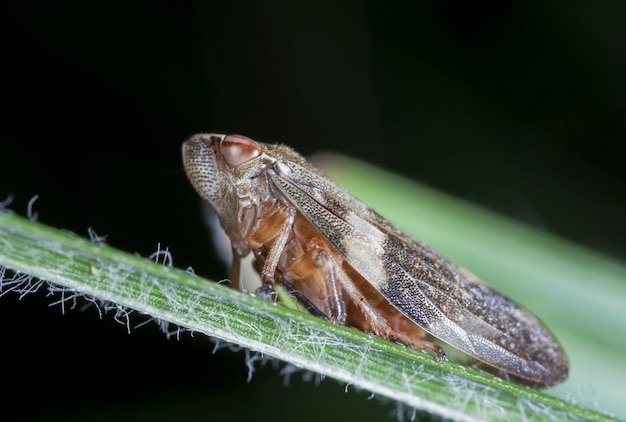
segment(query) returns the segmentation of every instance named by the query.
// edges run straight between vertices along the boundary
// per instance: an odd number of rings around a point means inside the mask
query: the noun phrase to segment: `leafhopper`
[[[420,241],[407,234],[341,188],[289,147],[258,142],[241,135],[197,134],[184,142],[182,152],[185,171],[193,187],[216,211],[222,227],[233,245],[232,284],[238,286],[242,258],[252,253],[263,284],[258,293],[269,297],[277,284],[285,286],[295,298],[314,313],[341,325],[347,324],[419,350],[432,352],[440,362],[447,357],[441,346],[424,338],[428,334],[493,367],[534,386],[548,386],[564,381],[568,375],[568,362],[558,342],[534,315],[496,291],[472,274]]]

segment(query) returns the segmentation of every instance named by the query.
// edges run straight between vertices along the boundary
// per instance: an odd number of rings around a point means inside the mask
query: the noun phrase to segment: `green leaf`
[[[450,362],[437,363],[431,356],[350,328],[342,327],[283,306],[276,305],[190,274],[23,218],[8,212],[0,212],[0,266],[100,299],[127,307],[169,322],[234,343],[436,415],[459,420],[534,419],[611,420],[608,416],[539,391],[503,381],[477,370]],[[619,264],[518,225],[474,207],[372,168],[335,157],[334,164],[341,172],[326,168],[346,187],[401,225],[420,236],[541,316],[562,341],[572,360],[572,378],[581,385],[592,370],[584,368],[589,364],[576,347],[585,347],[584,354],[603,347],[603,357],[624,354],[624,339],[594,330],[598,326],[624,333],[623,320],[613,319],[620,301],[603,288],[619,288],[626,272]],[[594,289],[589,289],[575,277],[582,267],[594,276]],[[568,380],[569,387],[556,387],[560,395],[576,389]],[[592,304],[597,302],[609,317],[593,312]],[[366,186],[350,183],[367,179]]]

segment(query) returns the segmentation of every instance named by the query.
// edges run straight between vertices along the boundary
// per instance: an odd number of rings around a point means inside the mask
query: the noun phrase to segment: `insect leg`
[[[338,267],[337,276],[343,288],[363,315],[370,327],[372,332],[377,335],[384,338],[396,340],[412,348],[423,351],[431,351],[436,357],[439,362],[446,360],[446,355],[443,349],[439,345],[393,328],[386,319],[368,300],[346,272],[341,268]]]
[[[301,291],[296,288],[289,282],[283,277],[279,277],[277,282],[282,285],[289,295],[290,295],[302,306],[312,315],[328,320],[328,316],[318,307],[309,300]]]
[[[278,300],[278,294],[274,287],[274,285],[270,283],[263,283],[260,287],[255,290],[255,295],[263,299],[275,302]]]
[[[231,272],[230,279],[232,288],[239,290],[241,285],[240,281],[241,275],[241,258],[236,254],[233,249],[233,256],[231,268]]]
[[[267,283],[274,284],[276,267],[291,233],[296,214],[296,210],[292,208],[285,208],[262,220],[257,223],[258,229],[251,235],[251,241],[256,242],[261,245],[266,243],[272,240],[272,244],[268,252],[264,263],[260,273],[263,283]]]
[[[329,251],[318,247],[313,247],[290,265],[289,272],[290,276],[299,279],[310,276],[316,277],[323,284],[325,293],[323,299],[328,310],[328,318],[332,321],[341,325],[345,324],[347,316],[346,304],[342,296],[342,291],[336,277],[336,267]],[[314,246],[314,241],[309,243]]]

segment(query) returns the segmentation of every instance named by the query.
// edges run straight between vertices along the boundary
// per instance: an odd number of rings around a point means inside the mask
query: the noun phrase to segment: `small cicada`
[[[440,361],[446,358],[441,346],[423,339],[427,333],[487,364],[537,386],[553,385],[567,379],[568,362],[559,344],[547,329],[530,313],[491,288],[475,276],[424,244],[405,233],[327,178],[295,151],[285,146],[260,143],[240,135],[198,134],[184,142],[182,151],[185,171],[194,188],[216,211],[222,227],[233,245],[233,285],[239,285],[240,260],[252,251],[263,283],[260,292],[272,292],[275,284],[282,285],[313,312],[338,324],[349,324],[382,337],[395,340],[414,348],[433,352]]]

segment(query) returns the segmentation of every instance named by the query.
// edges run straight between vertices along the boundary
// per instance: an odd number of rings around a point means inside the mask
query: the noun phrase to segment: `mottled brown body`
[[[558,343],[533,315],[492,289],[476,277],[421,242],[406,234],[324,176],[301,156],[286,146],[259,143],[239,135],[200,134],[188,139],[183,146],[183,159],[187,175],[198,193],[214,207],[233,246],[233,284],[238,285],[240,259],[252,252],[256,259],[261,277],[266,287],[281,283],[295,288],[300,299],[337,324],[348,324],[421,350],[431,350],[440,361],[446,357],[440,346],[423,339],[425,332],[492,366],[537,385],[552,385],[567,378],[568,363]]]

